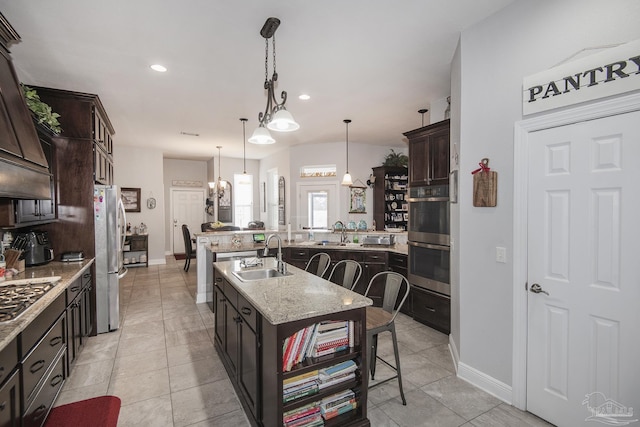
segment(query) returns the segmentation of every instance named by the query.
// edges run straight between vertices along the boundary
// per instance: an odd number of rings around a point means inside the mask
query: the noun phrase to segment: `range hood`
[[[43,151],[30,113],[27,107],[14,69],[9,50],[10,45],[20,40],[19,35],[0,12],[0,197],[30,199],[51,199],[50,175],[46,158]]]

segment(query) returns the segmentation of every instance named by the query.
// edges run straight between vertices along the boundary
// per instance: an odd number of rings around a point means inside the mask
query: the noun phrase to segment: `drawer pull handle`
[[[31,365],[30,370],[30,371],[32,374],[37,372],[44,367],[46,363],[45,360],[39,360],[37,361]]]
[[[64,378],[62,374],[58,374],[51,379],[50,385],[53,387],[55,387],[62,382]]]
[[[219,277],[214,280],[217,282],[222,282],[222,278],[220,277]]]
[[[35,421],[39,419],[44,415],[46,414],[47,407],[43,404],[44,405],[40,405],[34,412],[34,416],[33,420]]]
[[[219,299],[219,302],[225,302],[226,300],[227,299],[223,297]]]
[[[55,347],[63,341],[63,338],[60,336],[59,336],[52,338],[50,341],[50,346]]]
[[[252,310],[250,308],[246,307],[242,307],[241,309],[241,313],[245,315],[250,315],[252,314]]]
[[[6,401],[2,401],[4,402],[0,403],[0,411],[4,411],[7,402]]]
[[[80,286],[74,286],[71,288],[69,289],[73,292],[76,292],[80,290]]]
[[[426,309],[427,310],[431,312],[436,312],[436,309],[434,308],[429,307],[425,307]]]

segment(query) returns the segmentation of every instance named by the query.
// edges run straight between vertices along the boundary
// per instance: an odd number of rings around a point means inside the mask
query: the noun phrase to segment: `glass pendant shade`
[[[248,140],[250,143],[262,145],[271,144],[276,143],[275,139],[271,136],[269,132],[264,126],[260,125],[260,126],[256,128],[252,135]]]
[[[343,177],[343,179],[341,185],[344,186],[349,186],[353,185],[351,174],[348,172],[347,171]]]
[[[293,116],[286,109],[282,108],[275,113],[271,121],[267,124],[267,128],[274,131],[284,132],[288,132],[298,130],[300,126],[293,118]]]

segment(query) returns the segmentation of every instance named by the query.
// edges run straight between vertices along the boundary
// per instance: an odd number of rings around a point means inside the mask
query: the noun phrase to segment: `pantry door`
[[[638,420],[640,413],[640,233],[640,111],[613,116],[532,132],[528,135],[528,278],[527,391],[526,409],[557,426],[594,425],[593,421],[611,421]]]
[[[187,224],[192,237],[194,233],[201,232],[201,225],[205,220],[206,215],[205,210],[205,189],[177,189],[173,188],[171,191],[172,226],[173,228],[172,239],[173,237],[172,248],[174,254],[185,254],[184,241],[182,231],[182,224]]]

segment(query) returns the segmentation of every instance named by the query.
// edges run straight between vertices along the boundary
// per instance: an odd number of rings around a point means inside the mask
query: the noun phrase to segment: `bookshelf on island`
[[[366,306],[371,305],[371,300],[295,267],[288,265],[290,275],[267,280],[241,281],[233,272],[241,269],[239,261],[214,262],[214,289],[215,347],[221,358],[252,425],[277,426],[370,426],[367,416],[367,389],[368,385],[366,337]],[[274,258],[264,258],[265,266],[255,268],[276,268]]]

